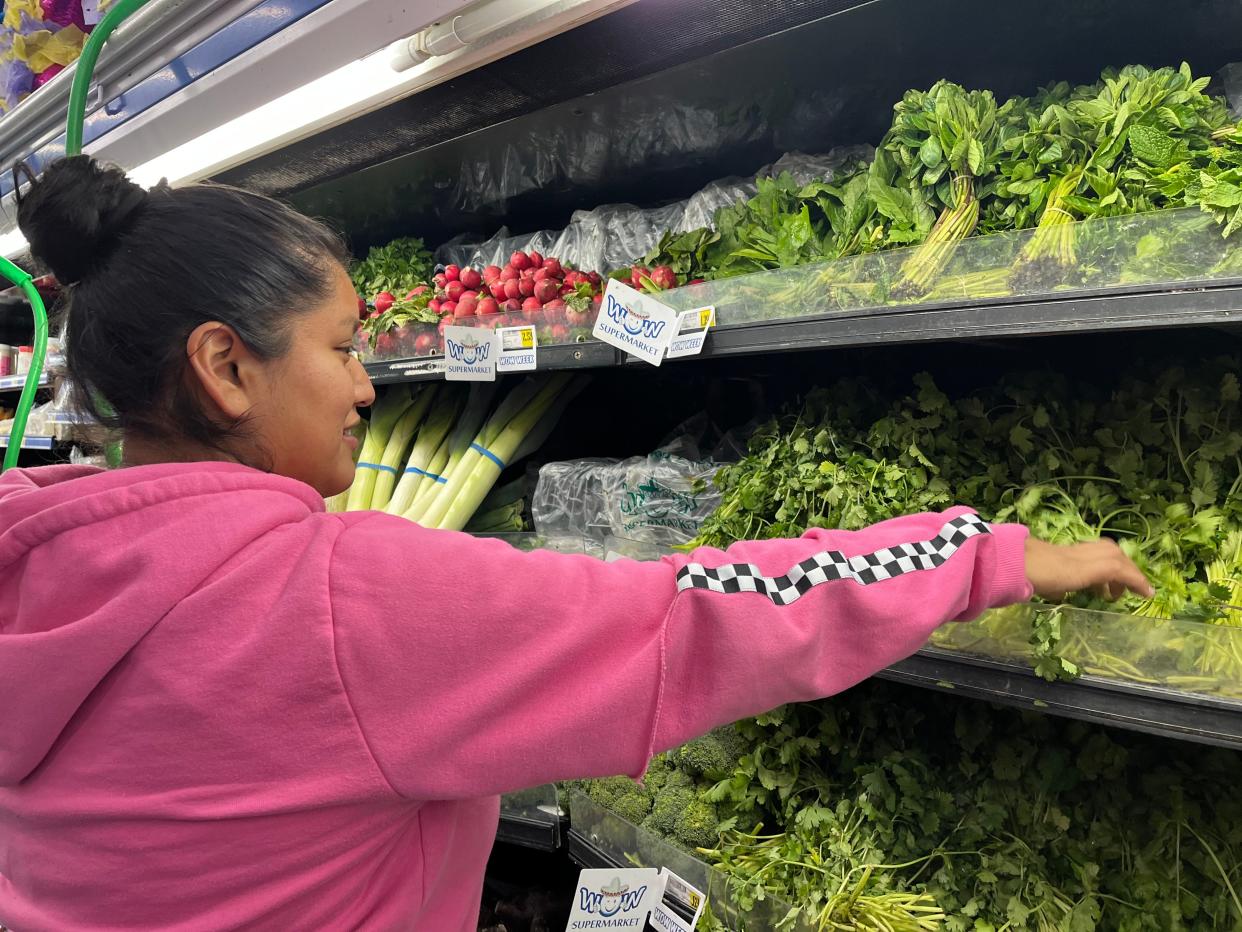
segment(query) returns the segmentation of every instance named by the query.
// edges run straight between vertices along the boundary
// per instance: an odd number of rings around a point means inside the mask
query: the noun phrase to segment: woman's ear
[[[234,421],[242,418],[254,408],[259,399],[257,392],[261,383],[259,376],[260,361],[254,356],[231,327],[218,321],[202,323],[189,334],[186,346],[188,367],[187,372],[192,384],[204,394],[227,420]]]

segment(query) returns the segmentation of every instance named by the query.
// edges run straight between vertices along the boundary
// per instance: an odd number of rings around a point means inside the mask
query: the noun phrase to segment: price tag
[[[715,309],[713,305],[684,312],[679,316],[677,333],[670,343],[667,355],[669,359],[697,355],[702,351],[708,332],[715,322]]]
[[[666,868],[661,868],[660,874],[664,888],[659,899],[654,903],[650,919],[651,927],[662,932],[692,932],[706,905],[706,896],[699,890],[688,883]]]
[[[83,16],[83,22],[88,26],[92,26],[98,24],[102,16],[99,6],[98,0],[82,0],[81,5]]]
[[[677,313],[651,296],[644,294],[617,280],[611,280],[606,289],[593,332],[593,336],[603,342],[618,348],[655,366],[659,366],[677,327]]]
[[[566,932],[583,932],[587,930],[634,930],[643,932],[653,905],[661,898],[663,880],[659,872],[651,868],[612,868],[606,869],[584,869],[580,874]]]
[[[535,370],[537,358],[537,339],[535,326],[530,325],[514,327],[500,328],[495,331],[499,348],[499,356],[497,362],[497,371],[503,373]]]
[[[444,328],[445,360],[445,380],[450,381],[495,381],[498,351],[495,332],[485,328],[450,326]]]

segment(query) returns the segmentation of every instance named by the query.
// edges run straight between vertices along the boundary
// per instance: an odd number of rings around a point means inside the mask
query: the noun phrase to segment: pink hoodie
[[[105,471],[70,466],[8,472],[0,480],[0,821],[0,922],[15,930],[411,929],[462,932],[474,929],[501,793],[562,778],[642,773],[650,756],[713,727],[778,705],[839,692],[918,648],[937,625],[1030,597],[1023,569],[1024,528],[986,525],[965,510],[894,520],[857,533],[813,531],[801,539],[750,543],[647,563],[515,551],[503,543],[425,529],[383,513],[328,514],[309,486],[232,464],[178,464]]]

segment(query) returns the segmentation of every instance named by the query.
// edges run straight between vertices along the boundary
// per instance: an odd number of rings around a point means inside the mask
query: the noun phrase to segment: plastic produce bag
[[[1225,65],[1220,71],[1218,76],[1232,116],[1236,119],[1242,119],[1242,63],[1235,62]]]
[[[655,248],[665,230],[679,233],[710,226],[717,210],[753,195],[757,189],[752,179],[728,178],[714,181],[686,200],[654,208],[642,208],[626,204],[604,205],[589,211],[576,211],[565,230],[512,235],[505,227],[484,243],[472,243],[462,236],[440,247],[435,256],[437,263],[480,266],[492,264],[503,266],[513,252],[535,250],[546,256],[552,256],[583,270],[605,272],[628,265]],[[800,183],[829,178],[842,166],[872,154],[868,147],[848,147],[820,155],[790,153],[756,173],[757,178],[789,171]]]
[[[649,455],[623,459],[589,459],[548,463],[541,468],[530,506],[537,533],[550,538],[567,537],[586,540],[602,553],[604,539],[612,537],[667,547],[686,543],[696,535],[701,524],[719,505],[722,497],[711,481],[725,458],[735,458],[739,451],[732,433],[726,435],[707,458],[701,454],[700,440],[711,431],[705,415],[698,415],[679,428],[674,438]]]

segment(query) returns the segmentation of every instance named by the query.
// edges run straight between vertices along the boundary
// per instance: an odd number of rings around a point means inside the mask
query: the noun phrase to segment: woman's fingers
[[[1027,577],[1037,595],[1052,601],[1062,600],[1068,592],[1091,590],[1111,600],[1119,599],[1128,591],[1146,597],[1152,596],[1154,591],[1150,583],[1138,567],[1114,542],[1105,540],[1062,546],[1049,544],[1030,538],[1026,548],[1026,565]]]

